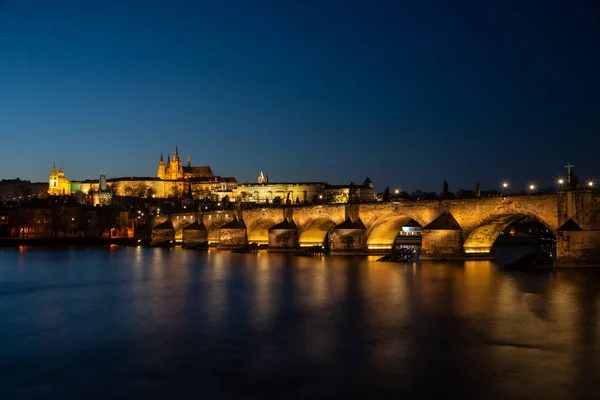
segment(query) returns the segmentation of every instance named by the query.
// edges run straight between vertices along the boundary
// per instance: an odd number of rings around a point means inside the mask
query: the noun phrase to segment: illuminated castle
[[[71,195],[71,184],[69,180],[65,176],[62,166],[57,173],[55,162],[50,174],[49,181],[49,185],[48,194],[53,195]]]
[[[187,166],[183,166],[182,161],[179,156],[177,146],[172,159],[169,154],[166,163],[164,162],[162,152],[161,154],[157,174],[158,178],[164,180],[175,180],[195,178],[213,178],[214,174],[209,166],[191,166],[191,159],[188,155]]]

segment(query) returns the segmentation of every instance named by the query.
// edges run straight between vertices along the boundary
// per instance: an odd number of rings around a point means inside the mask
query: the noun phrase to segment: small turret
[[[191,166],[191,158],[189,154],[188,156],[187,163],[187,167],[190,168]]]

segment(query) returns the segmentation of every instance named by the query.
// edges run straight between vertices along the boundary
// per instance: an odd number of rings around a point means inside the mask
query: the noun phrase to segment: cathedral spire
[[[161,162],[165,162],[163,160],[163,154],[161,151],[160,160]]]
[[[56,165],[54,161],[53,166],[51,173],[52,174],[56,174]]]

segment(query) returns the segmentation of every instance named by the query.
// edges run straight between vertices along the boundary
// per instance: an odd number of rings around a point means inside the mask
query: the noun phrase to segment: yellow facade
[[[50,174],[49,183],[48,194],[53,195],[71,195],[71,184],[69,180],[65,176],[62,166],[57,173],[55,163]]]

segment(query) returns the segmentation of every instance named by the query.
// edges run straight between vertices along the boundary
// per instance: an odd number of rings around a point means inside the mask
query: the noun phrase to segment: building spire
[[[163,160],[163,154],[161,151],[160,160],[161,162],[165,162]]]
[[[188,155],[187,166],[189,169],[191,166],[191,159],[190,155]]]

